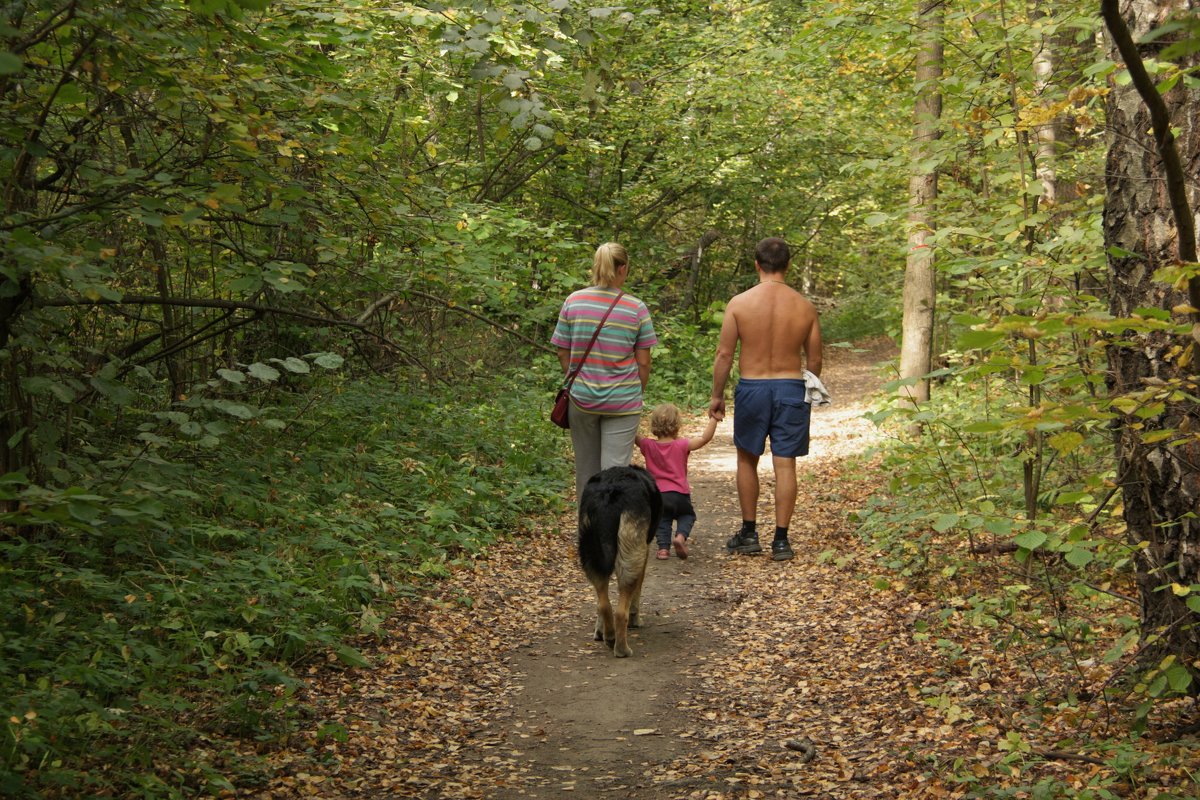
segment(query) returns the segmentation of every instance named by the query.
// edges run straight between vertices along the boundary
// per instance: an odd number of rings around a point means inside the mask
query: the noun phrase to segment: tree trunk
[[[1055,205],[1057,201],[1056,161],[1057,157],[1057,135],[1055,119],[1048,119],[1035,126],[1036,150],[1036,176],[1043,185],[1042,202],[1049,206]],[[1046,94],[1051,90],[1054,73],[1053,51],[1050,38],[1044,34],[1037,43],[1033,56],[1034,91],[1042,104],[1046,104]],[[1046,16],[1039,8],[1039,2],[1031,2],[1029,5],[1031,21],[1042,20]]]
[[[689,254],[689,271],[681,310],[686,311],[692,309],[695,300],[697,288],[700,278],[702,258],[705,250],[719,238],[719,233],[713,229],[704,233]]]
[[[935,227],[933,212],[938,190],[938,167],[929,165],[939,133],[942,100],[940,87],[943,65],[943,32],[946,7],[943,0],[923,0],[918,17],[920,49],[916,62],[913,155],[914,168],[909,184],[908,251],[903,292],[902,340],[900,359],[901,379],[919,378],[931,371],[936,292],[933,254],[928,240]],[[916,384],[901,389],[914,404],[929,400],[929,381],[921,378]]]
[[[1196,257],[1188,239],[1200,193],[1194,181],[1182,188],[1179,182],[1200,172],[1200,91],[1186,89],[1182,82],[1162,97],[1169,123],[1179,136],[1174,143],[1154,125],[1143,96],[1133,84],[1114,85],[1107,99],[1108,137],[1104,231],[1109,254],[1110,310],[1115,317],[1130,317],[1140,307],[1170,309],[1189,302],[1185,294],[1153,279],[1154,270]],[[1170,587],[1200,584],[1200,467],[1200,411],[1193,402],[1167,402],[1162,413],[1145,421],[1129,416],[1116,435],[1117,474],[1124,496],[1124,518],[1131,542],[1138,546],[1137,573],[1147,662],[1156,664],[1170,653],[1200,679],[1200,619]],[[1175,384],[1195,395],[1195,355],[1190,365],[1179,357],[1195,348],[1189,339],[1163,332],[1126,335],[1109,348],[1109,390],[1114,399],[1146,391],[1148,381]],[[1119,5],[1133,42],[1164,22],[1172,11],[1197,5],[1177,0],[1127,0]],[[1169,144],[1179,151],[1178,174],[1169,182],[1162,153]],[[1168,35],[1140,48],[1140,60],[1154,56],[1172,41]],[[1121,35],[1111,22],[1119,13],[1117,4],[1104,0],[1105,13],[1115,43]],[[1180,431],[1164,442],[1146,443],[1145,434],[1163,429]],[[1133,62],[1114,50],[1113,59],[1119,62]],[[1171,183],[1180,190],[1171,197]]]

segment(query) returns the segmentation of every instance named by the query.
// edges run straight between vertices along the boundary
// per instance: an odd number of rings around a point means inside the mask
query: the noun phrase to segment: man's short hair
[[[784,272],[790,263],[790,250],[785,240],[775,237],[769,237],[759,242],[756,248],[755,255],[756,262],[765,272],[772,273]]]

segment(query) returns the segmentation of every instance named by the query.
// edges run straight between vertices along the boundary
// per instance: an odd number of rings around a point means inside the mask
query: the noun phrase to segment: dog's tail
[[[617,562],[620,537],[604,536],[601,532],[615,530],[620,531],[623,514],[619,507],[610,504],[593,503],[580,510],[579,529],[579,556],[581,565],[587,577],[605,579],[613,573]]]

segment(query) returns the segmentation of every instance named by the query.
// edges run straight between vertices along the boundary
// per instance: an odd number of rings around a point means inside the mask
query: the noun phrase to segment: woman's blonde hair
[[[627,265],[628,257],[626,249],[618,243],[608,242],[600,246],[595,252],[591,276],[592,285],[607,288],[617,281],[617,272],[620,267]]]
[[[674,437],[678,435],[681,425],[681,417],[679,409],[671,403],[663,403],[654,408],[650,417],[650,425],[651,433],[657,437]]]

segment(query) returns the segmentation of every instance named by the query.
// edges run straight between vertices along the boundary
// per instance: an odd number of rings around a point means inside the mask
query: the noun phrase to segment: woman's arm
[[[635,350],[635,357],[637,362],[639,378],[641,383],[641,388],[644,394],[647,386],[651,367],[651,350],[648,348],[639,348]]]

